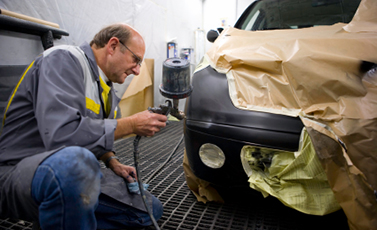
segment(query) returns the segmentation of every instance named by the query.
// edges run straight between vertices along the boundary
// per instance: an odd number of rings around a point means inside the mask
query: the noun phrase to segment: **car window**
[[[236,24],[235,27],[240,29],[253,31],[258,30],[287,29],[293,29],[311,27],[323,25],[332,25],[339,22],[347,23],[351,21],[361,0],[261,0],[254,3],[245,11]]]

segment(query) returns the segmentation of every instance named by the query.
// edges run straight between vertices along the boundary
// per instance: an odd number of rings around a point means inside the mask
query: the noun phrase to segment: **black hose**
[[[175,147],[168,157],[165,161],[165,162],[160,165],[145,181],[145,183],[149,183],[150,180],[153,179],[156,174],[168,163],[178,148],[182,141],[184,137],[183,133],[180,139]]]
[[[157,230],[161,230],[160,229],[151,211],[149,206],[147,205],[146,198],[144,191],[144,188],[143,183],[141,180],[141,174],[140,174],[138,165],[139,163],[139,156],[138,145],[141,138],[138,134],[135,138],[134,143],[134,162],[137,175],[137,179],[139,187],[140,193],[142,197],[143,202],[152,221],[154,226]],[[166,100],[165,103],[169,104],[167,105],[160,105],[160,107],[148,108],[150,112],[162,114],[166,116],[170,113],[172,106],[172,104],[170,100]],[[156,172],[151,175],[154,175],[161,167],[154,171]],[[175,151],[174,149],[173,153],[172,153],[169,158],[172,156]],[[180,141],[181,142],[183,138],[183,135]],[[179,144],[178,144],[176,148],[177,148]],[[166,164],[165,162],[163,165]]]
[[[139,160],[139,155],[138,148],[138,144],[141,138],[141,136],[137,135],[134,141],[134,162],[137,175],[137,179],[139,187],[140,192],[142,197],[143,202],[152,221],[154,226],[157,230],[161,230],[160,229],[154,217],[152,212],[151,212],[150,208],[147,204],[146,200],[146,196],[145,196],[143,183],[141,180],[141,176],[139,172],[139,166],[138,168]]]

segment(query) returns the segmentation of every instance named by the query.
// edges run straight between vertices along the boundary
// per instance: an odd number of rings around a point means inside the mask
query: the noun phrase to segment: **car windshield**
[[[347,23],[350,22],[361,0],[263,0],[261,1],[257,1],[245,11],[236,24],[235,27],[240,29],[253,31],[260,30],[285,29],[293,29],[311,27],[323,25],[332,25],[339,22]]]

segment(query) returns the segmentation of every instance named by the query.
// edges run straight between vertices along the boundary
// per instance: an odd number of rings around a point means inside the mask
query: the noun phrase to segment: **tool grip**
[[[164,102],[168,104],[166,105],[163,104],[157,107],[150,107],[147,109],[151,112],[161,114],[166,116],[170,113],[172,106],[172,104],[170,100],[167,100]]]

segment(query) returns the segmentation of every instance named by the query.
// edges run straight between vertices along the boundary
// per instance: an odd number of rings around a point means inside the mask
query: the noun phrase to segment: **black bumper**
[[[225,75],[218,73],[209,66],[199,72],[195,73],[192,80],[194,90],[191,95],[186,101],[186,118],[184,124],[184,130],[186,151],[190,166],[194,174],[200,178],[220,186],[238,186],[247,185],[247,176],[244,171],[241,163],[240,156],[241,150],[244,145],[250,145],[270,148],[291,151],[295,151],[298,149],[299,139],[303,125],[299,118],[267,113],[243,110],[237,108],[233,105],[229,96],[227,79]],[[213,169],[208,167],[203,164],[199,157],[199,148],[206,143],[211,143],[216,145],[221,148],[225,155],[226,160],[224,166],[218,169]]]

